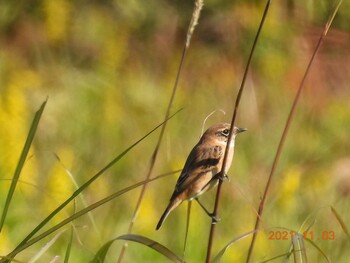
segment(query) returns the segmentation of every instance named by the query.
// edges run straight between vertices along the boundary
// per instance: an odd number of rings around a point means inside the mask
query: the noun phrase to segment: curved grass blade
[[[22,170],[32,143],[40,120],[45,107],[47,102],[47,98],[42,104],[38,111],[36,113],[32,122],[29,132],[20,157],[15,171],[5,203],[3,211],[0,222],[0,232],[1,232],[7,215],[14,192]]]
[[[304,239],[314,246],[325,259],[328,263],[332,263],[328,256],[323,252],[321,248],[316,245],[313,241],[309,239]]]
[[[283,253],[285,254],[278,255],[263,261],[259,262],[260,263],[266,263],[277,259],[286,257],[288,254],[289,253]]]
[[[25,243],[18,247],[12,252],[8,255],[0,260],[1,263],[7,263],[12,261],[8,259],[13,259],[15,255],[36,243],[47,236],[56,231],[67,224],[80,217],[91,211],[112,200],[119,196],[147,183],[151,182],[178,172],[182,170],[178,170],[172,172],[166,173],[150,179],[142,181],[112,194],[101,200],[96,202],[67,218],[56,225],[50,228],[38,236],[31,239]]]
[[[224,254],[229,247],[233,244],[247,237],[257,231],[267,230],[265,229],[256,229],[258,230],[253,230],[245,233],[237,237],[230,241],[227,245],[223,247],[220,251],[215,257],[212,262],[214,263],[218,262],[217,263],[221,262],[221,259]]]
[[[350,238],[349,231],[347,227],[337,211],[336,211],[334,207],[331,206],[331,210],[334,215],[335,216],[343,231],[346,235],[348,239],[349,243],[350,242]]]
[[[158,125],[141,138],[134,143],[122,152],[103,168],[90,179],[81,186],[67,199],[51,213],[41,222],[37,226],[37,227],[28,234],[15,249],[7,255],[9,258],[13,258],[17,254],[21,247],[25,246],[28,241],[41,229],[58,213],[64,208],[84,190],[89,186],[105,172],[121,159],[132,149],[160,127],[166,122],[173,117],[183,109],[180,109],[170,116],[169,118]],[[0,260],[0,262],[5,262],[7,261]]]
[[[229,247],[235,243],[258,231],[267,231],[272,229],[276,229],[283,230],[290,232],[296,232],[293,230],[288,228],[282,227],[268,227],[266,228],[254,229],[239,236],[230,241],[227,245],[223,247],[213,260],[212,262],[221,262],[221,259],[224,254]],[[288,255],[288,253],[283,253],[285,254],[280,255],[266,261],[261,262],[261,263],[270,261],[271,260]]]
[[[298,233],[294,235],[293,234],[292,242],[293,246],[294,262],[297,263],[307,263],[308,261],[307,262],[306,250],[304,242],[304,236]]]
[[[114,242],[118,240],[131,241],[142,244],[151,248],[157,251],[158,253],[163,255],[173,262],[181,263],[182,261],[180,257],[179,257],[169,249],[163,245],[155,241],[143,236],[137,235],[129,234],[127,235],[123,235],[109,241],[104,245],[103,245],[97,253],[95,257],[91,262],[94,263],[103,263],[110,247]]]
[[[316,220],[316,215],[311,214],[304,220],[297,233],[296,231],[295,233],[298,234],[305,232],[309,232],[309,231],[314,224]],[[289,250],[284,261],[282,262],[287,263],[288,263],[290,258],[293,253],[294,244],[292,239]],[[304,226],[308,223],[307,227],[305,228]],[[306,230],[303,230],[304,229]]]

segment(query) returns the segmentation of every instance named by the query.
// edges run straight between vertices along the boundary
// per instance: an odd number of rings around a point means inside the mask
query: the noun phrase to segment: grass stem
[[[222,167],[223,167],[220,172],[222,176],[226,173],[225,169],[227,160],[228,153],[228,149],[230,148],[231,139],[232,137],[232,133],[236,118],[240,101],[244,88],[250,66],[252,59],[256,46],[258,40],[264,24],[269,8],[270,4],[270,0],[268,0],[266,4],[265,8],[258,30],[255,38],[253,44],[246,66],[241,84],[236,100],[232,118],[231,123],[231,127],[227,145],[225,151]],[[210,263],[211,259],[212,244],[213,242],[216,223],[212,220],[209,237],[207,251],[206,263]],[[220,196],[222,184],[222,180],[220,180],[217,189],[214,210],[213,215],[215,219],[217,217],[219,201],[220,201]]]

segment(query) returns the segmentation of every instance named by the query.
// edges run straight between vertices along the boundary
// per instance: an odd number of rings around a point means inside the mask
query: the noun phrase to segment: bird
[[[217,185],[220,179],[224,179],[219,176],[222,166],[231,126],[229,123],[219,123],[208,128],[201,137],[199,141],[191,151],[187,159],[177,182],[169,203],[161,217],[155,229],[159,230],[168,215],[185,200],[196,200],[208,215],[216,221],[218,220],[199,202],[198,197]],[[234,144],[236,135],[247,130],[246,128],[242,128],[234,127],[232,133],[230,148],[228,153],[225,170],[226,172],[230,167],[232,162],[234,151]],[[223,177],[227,178],[226,173]]]

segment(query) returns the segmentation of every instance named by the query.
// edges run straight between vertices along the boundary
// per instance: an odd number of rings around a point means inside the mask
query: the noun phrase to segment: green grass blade
[[[253,230],[245,233],[237,237],[232,240],[220,250],[218,254],[215,257],[212,262],[214,263],[218,263],[221,262],[221,259],[224,254],[229,247],[233,244],[247,237],[257,231],[263,230],[261,229],[256,229],[258,230]]]
[[[308,232],[315,223],[316,219],[316,215],[312,214],[310,214],[303,222],[298,231],[297,232],[293,231],[294,232],[297,234],[299,233]],[[293,248],[294,246],[293,241],[292,239],[288,253],[287,252],[286,257],[283,262],[286,263],[288,263],[290,258],[293,253]]]
[[[304,236],[298,233],[294,235],[293,234],[292,242],[293,246],[294,262],[297,263],[307,263],[307,261],[306,250],[304,242]]]
[[[12,252],[8,255],[11,259],[16,255],[18,250],[22,247],[40,230],[57,214],[64,208],[84,190],[89,186],[105,172],[121,159],[132,149],[142,141],[150,135],[160,127],[166,122],[173,117],[183,109],[180,109],[169,117],[169,118],[158,125],[141,138],[134,143],[122,152],[103,168],[90,179],[81,186],[67,199],[51,213],[30,232]],[[1,259],[0,262],[4,262]]]
[[[71,227],[70,236],[70,237],[67,247],[64,260],[64,263],[68,263],[69,261],[70,254],[72,245],[74,232],[73,227]]]
[[[137,235],[129,234],[127,235],[123,235],[109,241],[104,245],[100,248],[95,257],[91,262],[94,263],[103,263],[110,247],[114,242],[118,240],[131,241],[139,243],[149,247],[157,251],[158,253],[163,255],[173,262],[176,262],[181,263],[182,261],[180,257],[179,257],[169,249],[163,245],[155,241],[143,236]]]
[[[33,238],[28,241],[20,246],[17,246],[16,249],[9,254],[4,258],[0,260],[1,263],[9,262],[11,261],[7,259],[11,259],[20,252],[31,246],[52,233],[56,231],[67,224],[80,217],[97,208],[119,196],[147,183],[151,182],[178,172],[182,170],[179,170],[167,173],[166,173],[150,179],[142,181],[130,186],[123,189],[110,195],[103,199],[75,213],[71,216],[62,221],[56,225],[52,227],[36,237]]]
[[[21,261],[19,260],[13,259],[9,260],[11,259],[6,256],[0,256],[1,259],[7,259],[10,261],[8,262],[19,263],[28,263],[26,262]]]
[[[275,260],[278,259],[286,257],[288,254],[289,253],[283,253],[285,254],[278,255],[263,261],[259,262],[260,263],[267,263]]]
[[[332,263],[330,259],[321,248],[316,245],[317,244],[312,241],[313,240],[308,239],[304,239],[307,241],[315,247],[324,258],[328,263]]]
[[[0,233],[2,229],[11,203],[11,201],[18,181],[22,170],[32,143],[40,120],[45,107],[47,102],[47,100],[45,100],[42,104],[38,111],[36,113],[32,122],[28,135],[21,154],[15,171],[5,203],[3,211],[0,222]]]
[[[336,211],[334,207],[331,206],[331,210],[334,215],[335,216],[343,231],[346,235],[348,239],[349,243],[350,241],[350,236],[349,231],[347,227],[337,211]]]
[[[70,254],[73,241],[74,229],[74,225],[72,225],[70,231],[70,236],[67,246],[65,254],[64,263],[68,263],[69,261]],[[76,210],[76,204],[74,201],[74,211],[73,211],[75,214]]]
[[[283,227],[268,227],[266,228],[261,228],[252,230],[241,235],[228,242],[219,252],[211,262],[216,263],[222,262],[221,261],[221,260],[224,254],[229,247],[235,243],[253,234],[258,231],[265,231],[273,229],[278,229],[295,232],[291,229]],[[267,262],[273,260],[277,258],[283,257],[288,255],[288,253],[284,253],[284,254],[276,256],[267,260],[260,263]]]

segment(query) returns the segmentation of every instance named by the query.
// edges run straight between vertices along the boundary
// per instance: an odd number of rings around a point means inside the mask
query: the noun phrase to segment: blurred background
[[[56,0],[0,1],[0,203],[4,203],[8,189],[35,112],[48,96],[48,102],[11,206],[5,226],[0,235],[0,256],[10,251],[46,216],[76,190],[66,168],[80,186],[116,156],[163,120],[175,79],[193,6],[193,1],[168,1]],[[349,255],[349,241],[330,209],[332,205],[349,227],[350,163],[349,141],[350,119],[350,3],[344,1],[311,69],[274,178],[263,216],[262,227],[285,227],[297,231],[308,218],[306,225],[313,221],[314,242],[335,262],[347,262]],[[292,101],[323,28],[336,3],[328,0],[308,1],[273,1],[255,53],[238,115],[237,126],[249,128],[236,140],[236,153],[229,175],[232,181],[224,183],[220,208],[221,221],[217,228],[213,250],[214,255],[232,239],[253,229],[257,210]],[[248,57],[265,5],[265,1],[222,1],[207,0],[191,43],[172,110],[185,109],[169,121],[153,176],[182,168],[188,154],[199,138],[205,116],[216,110],[225,110],[226,116],[219,111],[210,117],[205,126],[231,119],[234,103]],[[72,262],[88,262],[105,242],[126,233],[139,193],[136,189],[95,210],[92,214],[96,226],[86,216],[76,221],[71,258]],[[147,236],[163,244],[179,255],[182,251],[185,230],[187,205],[183,204],[170,215],[160,231],[153,230],[167,204],[178,176],[176,174],[149,184],[133,233]],[[112,193],[144,179],[159,133],[155,133],[141,143],[83,193],[86,203],[91,204]],[[187,262],[201,262],[205,259],[210,221],[197,204],[193,204],[187,252]],[[287,252],[291,241],[271,241],[266,231],[258,236],[253,262],[259,262]],[[127,250],[124,262],[166,262],[165,258],[147,247],[132,242]],[[63,260],[70,234],[66,230],[38,262],[48,262],[58,255]],[[223,257],[223,262],[244,262],[249,245],[248,238],[231,246]],[[16,259],[28,262],[49,239],[45,239],[21,253]],[[306,244],[310,262],[321,262],[322,256],[312,245]],[[51,221],[52,225],[72,214],[75,208],[71,205]],[[110,262],[115,262],[123,242],[117,241],[109,253]],[[214,190],[201,198],[207,207],[213,207]],[[335,240],[321,240],[323,231],[335,231]],[[81,201],[76,200],[76,210],[84,207]]]

